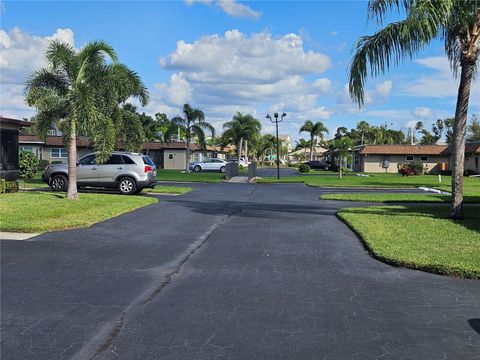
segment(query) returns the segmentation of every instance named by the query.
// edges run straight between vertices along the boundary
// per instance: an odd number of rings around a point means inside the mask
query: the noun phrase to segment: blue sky
[[[348,81],[348,67],[354,42],[359,36],[372,33],[376,28],[366,22],[366,2],[360,1],[281,1],[190,1],[162,1],[49,2],[3,1],[1,6],[0,59],[1,81],[0,114],[27,118],[35,113],[24,104],[21,86],[30,72],[43,65],[42,55],[51,38],[72,43],[77,48],[92,40],[102,39],[112,44],[117,51],[121,61],[139,73],[151,92],[151,103],[143,110],[148,113],[165,112],[170,116],[178,115],[184,101],[205,111],[207,117],[220,131],[222,122],[229,120],[235,111],[249,112],[262,120],[265,133],[274,129],[264,118],[267,112],[284,111],[288,114],[281,131],[297,139],[299,128],[304,120],[323,121],[333,133],[338,126],[354,127],[361,119],[376,124],[386,123],[393,128],[403,128],[419,120],[428,124],[437,119],[453,115],[457,83],[452,77],[440,42],[433,43],[413,60],[393,69],[384,76],[369,80],[367,84],[367,103],[361,110],[350,101],[345,85]],[[473,88],[470,113],[480,112],[480,87],[477,80]]]

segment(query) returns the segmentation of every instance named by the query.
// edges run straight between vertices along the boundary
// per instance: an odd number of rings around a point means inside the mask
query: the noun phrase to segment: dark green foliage
[[[22,151],[20,152],[19,163],[19,167],[20,173],[19,175],[21,179],[32,179],[37,171],[38,165],[38,160],[35,155],[31,152]]]
[[[403,164],[399,164],[399,173],[403,175],[401,176],[423,175],[424,171],[424,166],[422,162],[418,161],[411,161],[413,162]]]
[[[50,164],[48,160],[38,160],[37,171],[41,171],[40,172],[44,171],[46,167]]]
[[[17,181],[5,181],[5,179],[0,179],[0,193],[6,193],[17,192],[19,188],[18,183]]]
[[[310,166],[306,164],[300,164],[298,168],[298,171],[301,173],[308,173],[310,170]]]

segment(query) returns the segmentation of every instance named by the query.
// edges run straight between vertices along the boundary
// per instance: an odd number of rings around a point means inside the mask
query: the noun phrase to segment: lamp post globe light
[[[266,118],[276,125],[276,153],[277,173],[277,179],[280,179],[280,168],[279,149],[279,140],[278,127],[278,123],[282,122],[283,120],[287,115],[284,111],[279,120],[279,115],[276,111],[273,115],[273,118],[268,114],[267,113]]]

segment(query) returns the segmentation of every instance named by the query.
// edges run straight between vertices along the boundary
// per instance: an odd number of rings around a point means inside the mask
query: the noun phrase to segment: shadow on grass
[[[403,216],[409,216],[442,219],[450,219],[450,207],[444,206],[435,207],[434,205],[400,205],[396,206],[388,206],[382,207],[374,206],[358,208],[347,208],[340,210],[344,214],[368,214],[392,217]],[[477,207],[467,207],[464,208],[464,220],[455,221],[455,223],[473,231],[480,232],[480,209]]]

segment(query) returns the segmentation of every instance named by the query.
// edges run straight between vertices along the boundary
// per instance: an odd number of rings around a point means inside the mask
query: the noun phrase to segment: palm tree
[[[316,138],[319,137],[323,139],[324,132],[328,134],[328,130],[324,125],[322,122],[316,122],[315,125],[312,121],[308,120],[307,119],[300,129],[299,133],[304,132],[308,132],[310,135],[310,161],[313,160],[313,150],[315,145],[316,147]]]
[[[166,139],[170,139],[173,134],[177,132],[178,128],[182,129],[185,134],[185,155],[186,157],[185,172],[189,172],[190,143],[193,138],[196,138],[198,144],[205,152],[206,150],[205,129],[210,132],[213,138],[215,135],[215,129],[211,124],[205,121],[205,116],[202,110],[192,108],[189,104],[184,104],[183,109],[184,117],[177,116],[170,121],[173,126],[169,128],[164,136]]]
[[[480,1],[450,0],[437,1],[433,0],[371,0],[368,5],[370,17],[376,19],[380,26],[384,24],[386,13],[390,10],[405,12],[407,17],[403,20],[395,22],[387,25],[373,35],[361,37],[357,42],[355,52],[350,67],[349,91],[353,99],[362,107],[364,100],[364,87],[368,70],[372,76],[385,73],[391,65],[396,65],[406,58],[411,58],[415,55],[434,39],[439,38],[443,39],[446,53],[455,77],[460,71],[460,81],[457,98],[454,127],[454,148],[452,156],[453,167],[452,172],[452,219],[463,219],[463,179],[465,148],[466,127],[471,84],[477,69],[480,51]]]
[[[254,142],[255,138],[259,136],[261,128],[261,124],[260,121],[249,114],[245,115],[239,112],[237,112],[232,118],[232,120],[223,124],[224,131],[222,135],[222,143],[226,145],[229,144],[235,144],[237,152],[238,163],[240,163],[242,145],[244,141]]]
[[[97,161],[101,163],[107,160],[114,149],[116,139],[123,140],[129,140],[127,145],[136,147],[143,142],[143,131],[139,122],[130,112],[120,108],[119,104],[124,102],[131,96],[139,99],[144,106],[148,101],[148,92],[136,73],[125,66],[117,62],[117,56],[113,48],[103,41],[91,42],[78,51],[68,44],[54,41],[48,46],[46,53],[47,67],[34,72],[26,81],[25,93],[27,104],[36,108],[37,129],[39,136],[45,138],[52,124],[59,124],[63,131],[68,148],[68,182],[67,199],[78,199],[76,180],[76,162],[77,158],[76,141],[78,133],[91,136],[98,151]],[[106,55],[114,62],[106,63]],[[128,139],[124,135],[129,132]]]
[[[342,138],[335,139],[332,144],[332,147],[337,154],[337,155],[339,159],[339,177],[342,178],[342,170],[343,164],[345,160],[351,157],[351,153],[350,152],[353,145],[353,143],[351,139],[347,137],[340,137]]]
[[[365,136],[370,130],[371,129],[369,123],[365,121],[360,121],[357,125],[357,130],[360,131],[361,135],[361,145],[364,145],[365,141]]]
[[[309,146],[310,148],[310,142],[305,140],[306,139],[301,138],[297,141],[297,144],[295,148],[295,151],[303,149],[304,151],[304,156],[306,160],[306,150]]]

